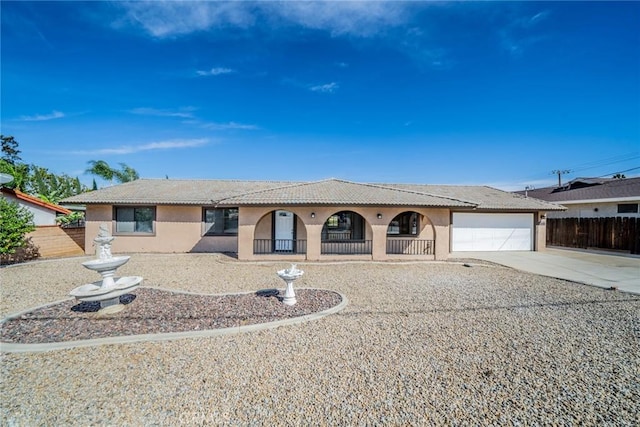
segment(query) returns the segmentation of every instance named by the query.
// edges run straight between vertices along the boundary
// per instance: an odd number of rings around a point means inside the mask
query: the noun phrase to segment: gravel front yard
[[[88,347],[39,353],[3,354],[0,376],[0,425],[15,426],[52,425],[115,425],[119,426],[182,425],[514,425],[546,424],[563,425],[640,425],[640,297],[528,274],[489,264],[428,263],[375,263],[297,264],[306,273],[295,286],[339,291],[349,299],[349,305],[339,313],[305,323],[234,335]],[[141,275],[146,287],[213,294],[285,287],[275,273],[289,263],[242,263],[218,254],[134,254],[129,262],[118,270],[119,275]],[[65,299],[73,287],[98,280],[99,276],[81,266],[82,258],[40,262],[0,269],[0,315],[4,316],[36,306]]]

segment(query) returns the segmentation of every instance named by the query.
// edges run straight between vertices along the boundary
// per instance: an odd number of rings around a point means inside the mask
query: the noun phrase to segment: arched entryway
[[[372,254],[372,240],[367,238],[367,222],[361,215],[353,211],[339,211],[329,216],[323,226],[321,234],[321,254]]]
[[[292,211],[281,209],[277,209],[266,214],[257,222],[254,233],[253,254],[305,254],[307,249],[306,232],[305,226],[298,216]]]
[[[414,211],[405,211],[396,215],[390,222],[387,229],[387,234],[386,253],[389,255],[413,255],[417,256],[428,255],[434,255],[435,251],[435,236],[432,224],[426,216]]]

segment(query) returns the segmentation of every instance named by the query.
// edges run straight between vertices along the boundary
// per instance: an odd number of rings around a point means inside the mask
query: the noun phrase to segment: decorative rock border
[[[41,306],[10,315],[0,321],[0,330],[1,336],[0,351],[12,353],[39,352],[111,344],[133,343],[143,341],[161,341],[191,338],[219,336],[264,330],[311,321],[339,312],[347,306],[348,300],[344,295],[335,291],[312,288],[298,288],[300,303],[295,306],[286,306],[279,301],[282,297],[277,289],[249,292],[218,294],[201,294],[156,288],[140,287],[136,293],[142,293],[138,299],[135,295],[123,295],[123,304],[128,304],[136,300],[130,308],[111,316],[97,316],[97,308],[86,302],[78,304],[72,298]],[[145,329],[167,329],[167,325],[189,322],[197,324],[197,318],[191,317],[203,314],[224,317],[222,327],[196,330],[167,331],[154,333],[113,335],[104,337],[50,342],[27,343],[6,339],[11,332],[7,326],[9,322],[44,322],[38,318],[38,313],[48,313],[47,309],[51,312],[73,312],[69,317],[64,319],[67,327],[72,329],[74,321],[78,324],[91,321],[105,322],[100,334],[109,330],[109,321],[124,323],[145,322]],[[56,319],[55,314],[48,318],[47,327],[51,327],[52,334],[57,333],[64,338],[65,333],[55,329]],[[339,303],[327,308],[328,303],[321,296],[331,296],[335,300],[339,297]],[[305,294],[320,296],[319,298],[308,298],[305,305]],[[267,321],[252,323],[252,319],[266,319]],[[183,316],[166,316],[172,313],[181,313]],[[291,310],[297,310],[303,314],[297,315]],[[232,326],[225,326],[231,322],[236,324]],[[41,330],[39,325],[31,328]],[[163,306],[156,301],[162,301]]]

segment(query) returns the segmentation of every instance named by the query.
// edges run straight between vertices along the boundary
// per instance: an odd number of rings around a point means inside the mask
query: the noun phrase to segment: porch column
[[[323,224],[306,224],[307,236],[307,250],[306,259],[310,261],[316,261],[320,260],[321,254],[321,235]]]
[[[450,252],[450,214],[449,210],[443,209],[430,211],[429,216],[434,228],[435,237],[435,260],[447,260]]]
[[[255,224],[239,224],[238,231],[238,260],[249,260],[254,258],[253,250],[253,238],[255,230]]]
[[[387,231],[388,227],[387,224],[371,224],[372,230],[372,260],[384,260],[388,258],[386,253],[386,249]]]

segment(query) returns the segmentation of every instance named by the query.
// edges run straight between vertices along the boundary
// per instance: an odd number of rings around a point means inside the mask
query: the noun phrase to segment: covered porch
[[[238,258],[242,260],[283,259],[294,261],[353,260],[447,260],[449,252],[449,210],[406,207],[359,207],[327,206],[283,207],[271,206],[267,207],[240,207],[238,237]]]

